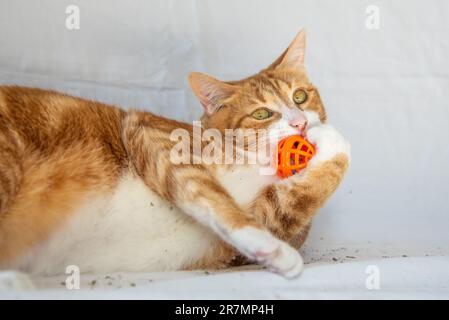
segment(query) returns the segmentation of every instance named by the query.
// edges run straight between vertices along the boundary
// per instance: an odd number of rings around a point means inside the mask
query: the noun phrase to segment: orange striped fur
[[[0,90],[0,267],[15,266],[15,262],[49,240],[54,233],[64,229],[82,203],[87,203],[100,195],[112,195],[126,175],[142,181],[148,190],[190,218],[187,223],[204,225],[214,240],[202,255],[180,263],[177,269],[222,268],[255,260],[287,276],[296,276],[302,267],[302,261],[290,244],[298,249],[306,238],[314,215],[339,185],[348,166],[349,154],[345,148],[337,149],[328,157],[314,163],[300,176],[262,185],[251,200],[242,203],[222,181],[236,167],[216,164],[208,165],[202,164],[176,165],[170,162],[169,154],[175,143],[170,138],[170,132],[181,127],[192,135],[192,125],[161,117],[148,112],[135,110],[125,111],[117,107],[73,97],[53,91],[4,85]],[[275,127],[290,112],[300,115],[315,114],[318,122],[315,132],[315,141],[320,155],[320,144],[327,145],[319,134],[321,126],[325,131],[326,114],[317,89],[309,81],[303,68],[305,33],[301,31],[290,46],[272,65],[253,76],[239,81],[223,82],[199,73],[190,74],[189,80],[194,92],[206,111],[201,120],[203,128],[215,128],[224,133],[225,129],[250,128],[257,129]],[[309,94],[306,103],[298,107],[290,97],[295,88],[303,88]],[[251,116],[261,106],[270,109],[273,115],[262,121]],[[337,144],[343,143],[335,132]],[[34,270],[30,261],[27,270]],[[141,270],[152,270],[150,266]]]

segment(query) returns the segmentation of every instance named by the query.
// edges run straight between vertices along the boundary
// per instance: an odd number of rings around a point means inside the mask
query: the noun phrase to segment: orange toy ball
[[[312,157],[315,153],[315,149],[312,144],[300,135],[294,135],[283,139],[279,141],[278,145],[277,154],[278,160],[277,175],[282,178],[286,178],[295,174],[297,174],[306,167],[308,162]]]

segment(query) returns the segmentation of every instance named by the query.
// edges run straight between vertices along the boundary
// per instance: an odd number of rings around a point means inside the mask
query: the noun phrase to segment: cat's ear
[[[192,72],[188,77],[191,88],[194,93],[204,107],[205,111],[208,115],[212,115],[216,111],[222,106],[224,101],[232,95],[236,90],[235,86],[221,81],[202,73]]]
[[[290,68],[300,67],[304,65],[304,61],[306,41],[306,32],[303,28],[296,36],[288,47],[279,58],[268,67],[268,69],[274,69],[280,67],[292,67]]]

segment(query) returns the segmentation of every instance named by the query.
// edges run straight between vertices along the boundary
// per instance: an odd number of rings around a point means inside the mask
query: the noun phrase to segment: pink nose
[[[307,125],[307,120],[305,116],[301,115],[300,115],[289,121],[289,124],[290,126],[298,128],[299,130],[303,130]]]

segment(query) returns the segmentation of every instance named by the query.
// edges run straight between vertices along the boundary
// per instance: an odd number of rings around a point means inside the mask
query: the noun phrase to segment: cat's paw
[[[12,271],[2,271],[0,274],[0,291],[14,291],[31,290],[35,288],[30,278],[25,274],[20,272]]]
[[[307,130],[306,137],[308,141],[315,145],[316,149],[316,153],[308,164],[312,165],[317,164],[326,161],[330,160],[339,154],[345,155],[350,161],[350,145],[338,131],[333,127],[329,125],[324,124],[314,126]]]
[[[272,271],[277,273],[287,278],[295,278],[303,271],[303,260],[298,251],[286,243],[276,238],[267,231],[251,227],[247,227],[234,231],[231,236],[234,246],[249,258],[267,267]]]
[[[279,245],[277,249],[271,253],[268,257],[264,257],[258,262],[260,262],[268,267],[270,271],[277,273],[287,278],[294,278],[300,275],[303,269],[303,260],[299,252],[295,249],[286,243],[282,241],[278,241]]]

